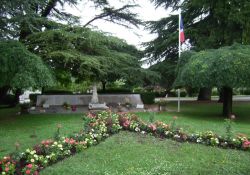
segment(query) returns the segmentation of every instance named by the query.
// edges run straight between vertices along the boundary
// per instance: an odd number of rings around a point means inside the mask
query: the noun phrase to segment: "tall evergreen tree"
[[[249,44],[250,32],[250,2],[247,0],[219,0],[221,1],[213,0],[183,0],[151,0],[155,5],[157,7],[162,6],[168,10],[172,10],[173,11],[181,9],[183,18],[186,37],[189,38],[194,50],[199,51],[205,49],[215,49],[224,46],[230,45],[236,42],[245,44]],[[153,40],[145,44],[146,46],[146,54],[151,62],[152,61],[163,59],[178,59],[178,16],[170,16],[157,21],[152,21],[148,22],[148,30],[159,35]]]

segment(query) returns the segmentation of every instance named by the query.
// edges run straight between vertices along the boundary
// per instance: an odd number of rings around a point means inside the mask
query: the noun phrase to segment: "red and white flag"
[[[185,40],[184,30],[182,18],[180,16],[180,28],[179,33],[180,37],[179,35],[180,39],[181,44],[182,43],[186,41]]]

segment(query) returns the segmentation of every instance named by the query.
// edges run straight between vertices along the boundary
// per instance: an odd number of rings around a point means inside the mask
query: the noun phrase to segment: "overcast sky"
[[[140,43],[152,40],[155,36],[154,35],[150,35],[148,31],[144,31],[142,26],[140,29],[132,28],[134,29],[128,29],[124,27],[104,21],[105,20],[97,20],[92,23],[92,25],[98,27],[98,29],[103,31],[106,32],[112,33],[113,35],[126,40],[129,44],[132,44],[137,46],[137,48],[141,48]],[[132,11],[138,13],[140,19],[145,20],[157,20],[168,15],[168,13],[165,9],[161,8],[159,8],[155,9],[154,5],[149,2],[151,1],[147,0],[138,0],[137,2],[140,6],[141,7],[137,7]],[[86,3],[81,3],[76,7],[66,7],[65,10],[73,14],[81,17],[81,23],[83,24],[92,19],[97,13],[98,15],[98,11],[93,8],[91,3],[88,3],[84,2]],[[121,7],[122,5],[119,1],[115,0],[109,0],[110,4],[117,8]]]

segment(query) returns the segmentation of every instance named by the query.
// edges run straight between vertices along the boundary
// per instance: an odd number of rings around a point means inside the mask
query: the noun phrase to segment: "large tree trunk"
[[[0,103],[2,103],[7,94],[7,93],[10,88],[8,86],[4,86],[0,88]]]
[[[219,94],[219,98],[218,102],[221,103],[225,102],[224,101],[224,88],[221,88],[218,90]]]
[[[104,81],[102,81],[102,91],[105,92],[106,90],[106,82]]]
[[[200,101],[204,101],[211,100],[211,94],[212,92],[211,88],[200,88],[199,95],[198,94],[198,99],[196,100]]]
[[[19,102],[19,97],[22,93],[22,90],[20,89],[16,89],[15,94],[15,104],[13,105],[17,105]]]
[[[224,87],[223,90],[224,94],[223,92],[224,96],[223,107],[223,116],[227,117],[231,117],[230,116],[232,113],[232,94],[233,96],[232,88],[228,87]]]

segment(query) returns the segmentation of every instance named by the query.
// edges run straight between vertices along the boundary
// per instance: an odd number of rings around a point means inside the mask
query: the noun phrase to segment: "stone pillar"
[[[97,91],[97,85],[95,81],[93,84],[93,91],[91,101],[92,104],[98,104],[99,103]]]

